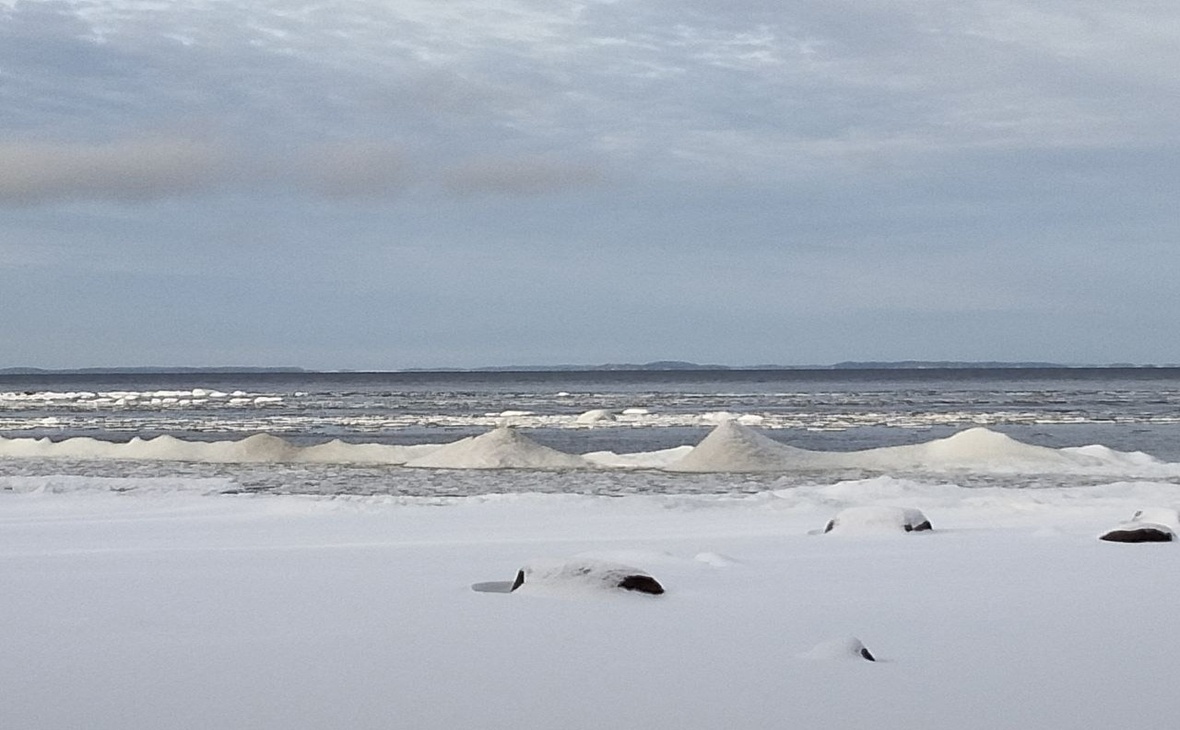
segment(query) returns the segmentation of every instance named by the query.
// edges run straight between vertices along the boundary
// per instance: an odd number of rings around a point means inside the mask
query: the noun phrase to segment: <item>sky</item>
[[[0,0],[0,367],[269,366],[370,370],[684,360],[734,365],[830,363],[851,360],[984,360],[1160,364],[1180,362],[1180,246],[1180,4],[1160,1],[684,0],[250,0]]]

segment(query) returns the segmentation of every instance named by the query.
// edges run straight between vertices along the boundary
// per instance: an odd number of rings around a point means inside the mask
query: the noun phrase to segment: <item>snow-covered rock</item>
[[[547,593],[613,591],[621,590],[656,595],[664,594],[664,588],[659,582],[645,571],[623,564],[587,558],[578,558],[564,561],[545,560],[531,562],[519,570],[513,582],[478,583],[472,586],[474,590],[484,592],[504,592]]]
[[[1138,520],[1134,520],[1122,524],[1115,528],[1100,535],[1099,540],[1110,542],[1133,543],[1164,542],[1171,542],[1176,540],[1176,534],[1170,527],[1160,524]]]
[[[845,509],[830,520],[823,529],[823,533],[839,533],[843,534],[866,533],[915,532],[929,531],[933,528],[925,515],[919,509],[888,506],[860,506]]]

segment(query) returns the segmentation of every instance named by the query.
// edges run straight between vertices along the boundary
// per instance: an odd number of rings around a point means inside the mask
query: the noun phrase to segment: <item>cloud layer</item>
[[[282,302],[309,317],[305,290],[353,292],[324,298],[344,316],[350,295],[402,323],[385,341],[361,345],[338,366],[480,364],[504,358],[486,343],[512,341],[513,360],[556,361],[684,358],[714,361],[920,358],[1180,360],[1176,346],[1091,337],[1095,325],[1150,337],[1147,323],[1173,311],[1152,272],[1180,267],[1167,245],[1180,231],[1170,192],[1179,186],[1180,9],[1149,2],[968,2],[950,6],[912,0],[833,2],[586,0],[537,3],[520,0],[346,0],[339,3],[81,0],[14,1],[0,3],[0,270],[15,271],[69,301],[80,280],[120,287],[128,299],[170,308],[179,320],[196,317],[179,300],[162,303],[151,281],[183,261],[188,278],[172,287],[206,306],[202,286],[278,322],[262,301]],[[224,334],[226,349],[327,366],[342,348],[291,348],[263,333]],[[30,322],[6,330],[60,359],[94,363],[95,350],[48,342],[34,307]],[[562,331],[582,327],[611,343],[578,355]],[[480,311],[477,326],[464,319],[476,294],[500,298],[503,313]],[[197,356],[179,340],[161,348],[180,364]],[[0,304],[26,312],[9,285]],[[629,334],[607,335],[605,322],[626,323]],[[709,329],[694,334],[684,316]]]

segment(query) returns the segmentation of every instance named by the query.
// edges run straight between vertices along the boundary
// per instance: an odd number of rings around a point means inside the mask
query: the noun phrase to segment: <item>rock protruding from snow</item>
[[[855,637],[847,637],[821,643],[802,655],[804,658],[820,660],[840,660],[855,659],[873,662],[877,661],[875,657],[867,648],[861,640]]]
[[[1099,536],[1100,541],[1127,543],[1142,543],[1171,542],[1176,540],[1176,534],[1170,527],[1156,523],[1137,520],[1131,520]]]
[[[614,591],[621,590],[656,595],[664,594],[665,590],[657,580],[645,571],[623,564],[583,558],[566,561],[534,561],[519,570],[510,590],[514,592],[521,590],[541,592],[584,591]]]
[[[411,467],[450,469],[517,469],[562,470],[591,468],[592,464],[579,456],[547,447],[528,438],[510,427],[502,426],[487,433],[467,438],[442,446],[423,456],[406,462],[406,466]]]
[[[830,520],[823,529],[823,533],[858,534],[865,533],[920,532],[932,530],[931,523],[919,509],[888,506],[860,506],[843,510]]]
[[[701,442],[682,458],[665,467],[668,471],[687,472],[770,472],[818,467],[827,462],[826,455],[793,447],[770,438],[733,420],[726,420],[715,427]]]

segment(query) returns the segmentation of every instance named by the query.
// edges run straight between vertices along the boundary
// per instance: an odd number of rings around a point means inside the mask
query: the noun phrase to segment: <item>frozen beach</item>
[[[390,396],[347,396],[376,406],[277,411],[283,400],[329,400],[310,385],[250,389],[236,405],[156,403],[93,404],[102,389],[10,389],[0,403],[0,572],[1,726],[17,728],[758,728],[799,726],[900,728],[1097,727],[1172,715],[1180,666],[1180,635],[1174,630],[1180,548],[1175,542],[1128,544],[1099,541],[1107,531],[1153,525],[1157,535],[1174,535],[1180,466],[1169,451],[1177,389],[1166,381],[1127,385],[1060,383],[927,388],[922,412],[903,402],[890,412],[883,386],[848,386],[839,408],[805,390],[735,393],[731,384],[660,400],[632,390],[539,393],[515,382],[511,394],[475,390],[433,396],[463,428],[436,425],[328,433],[346,418],[436,418]],[[619,589],[619,575],[650,575],[666,591],[658,596]],[[258,418],[299,419],[300,431],[252,432]],[[923,426],[887,425],[904,411]],[[499,419],[477,423],[498,397]]]
[[[1180,649],[1174,618],[1180,555],[1174,544],[1114,545],[1095,538],[1145,505],[1174,502],[1172,485],[1124,483],[1083,490],[1004,491],[880,479],[738,498],[517,495],[427,502],[386,498],[214,495],[224,484],[157,480],[119,485],[8,477],[0,494],[0,571],[5,589],[0,713],[7,728],[183,728],[440,728],[861,727],[899,728],[1094,727],[1117,724],[1146,708],[1166,718],[1174,708]],[[668,592],[656,597],[559,583],[507,594],[477,593],[472,583],[507,579],[532,560],[578,557],[636,566],[656,577]],[[844,507],[863,503],[921,508],[935,526],[930,533],[809,534]],[[879,661],[869,663],[846,648],[852,638],[861,641]]]

